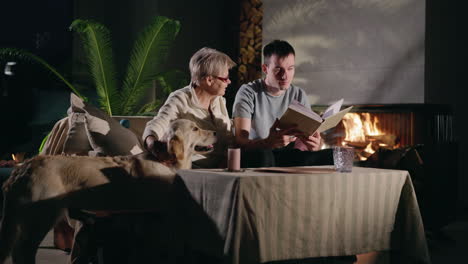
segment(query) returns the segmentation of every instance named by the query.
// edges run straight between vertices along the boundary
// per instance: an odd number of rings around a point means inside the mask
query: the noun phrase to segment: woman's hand
[[[154,147],[155,137],[151,135],[150,135],[145,138],[145,143],[144,145],[146,149],[147,150],[151,152]]]
[[[150,152],[157,160],[162,160],[171,159],[171,157],[168,153],[166,143],[158,140],[153,136],[149,135],[145,140],[145,147],[149,153]]]
[[[155,137],[151,135],[146,137],[144,147],[145,145],[146,150],[151,153],[154,157],[158,157],[159,159],[158,155],[160,155],[160,146],[161,142],[157,141]]]

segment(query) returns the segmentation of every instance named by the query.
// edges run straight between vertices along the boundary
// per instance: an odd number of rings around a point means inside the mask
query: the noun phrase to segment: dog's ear
[[[176,135],[175,135],[170,139],[168,147],[169,153],[175,155],[176,159],[179,160],[183,160],[184,158],[184,150],[183,139],[182,139]]]

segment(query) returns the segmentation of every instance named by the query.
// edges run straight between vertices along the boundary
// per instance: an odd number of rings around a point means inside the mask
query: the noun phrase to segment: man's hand
[[[321,137],[319,132],[315,132],[314,134],[310,136],[306,136],[302,135],[303,136],[298,136],[301,141],[302,141],[309,151],[316,151],[320,150],[321,146]]]
[[[265,146],[268,148],[279,148],[284,147],[293,142],[296,140],[296,136],[298,132],[296,128],[297,127],[292,127],[285,129],[278,130],[279,125],[279,121],[277,118],[275,122],[270,129],[270,131],[269,135],[265,140],[264,138]]]

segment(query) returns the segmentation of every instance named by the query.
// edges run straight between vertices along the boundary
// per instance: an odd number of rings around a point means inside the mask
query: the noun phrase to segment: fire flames
[[[377,117],[371,118],[370,113],[364,113],[360,114],[356,113],[349,113],[344,116],[343,120],[343,124],[345,128],[346,132],[346,136],[344,141],[353,142],[366,142],[366,136],[378,136],[382,134],[378,127],[379,122]],[[361,120],[361,114],[364,117]]]
[[[392,135],[387,135],[379,129],[379,119],[375,116],[373,116],[369,113],[347,113],[343,119],[343,123],[345,130],[345,137],[341,144],[344,146],[351,146],[355,148],[357,157],[360,160],[365,160],[376,151],[379,147],[394,148],[396,147],[396,136]]]

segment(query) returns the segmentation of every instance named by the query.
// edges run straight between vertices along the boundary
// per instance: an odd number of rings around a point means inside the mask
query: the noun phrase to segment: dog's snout
[[[213,130],[213,135],[216,136],[216,132],[214,131]]]

